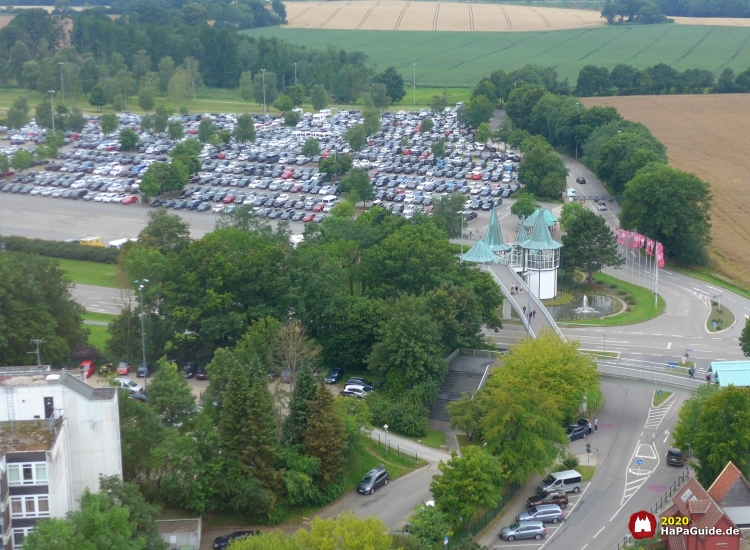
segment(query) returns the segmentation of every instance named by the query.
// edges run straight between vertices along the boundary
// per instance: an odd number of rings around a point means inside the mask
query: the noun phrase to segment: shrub
[[[428,416],[427,408],[408,402],[394,402],[381,395],[373,395],[368,398],[368,405],[371,410],[373,418],[373,424],[381,426],[388,423],[390,430],[411,437],[422,437],[427,434]]]
[[[564,467],[568,470],[572,470],[579,466],[580,462],[576,456],[572,455],[569,455],[563,459],[562,463]]]
[[[14,236],[4,236],[3,240],[7,250],[41,255],[56,258],[115,264],[118,260],[120,251],[118,249],[80,245],[78,243],[37,239]]]
[[[617,295],[622,296],[626,296],[628,293],[624,290],[618,290],[617,293]]]
[[[609,287],[609,288],[614,289],[618,288],[618,285],[614,284],[610,284]]]

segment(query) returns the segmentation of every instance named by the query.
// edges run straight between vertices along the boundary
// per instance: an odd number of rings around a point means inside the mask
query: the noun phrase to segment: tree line
[[[69,14],[72,25],[69,44],[64,40],[63,17],[32,9],[26,10],[0,31],[0,85],[7,87],[13,83],[48,98],[48,90],[60,90],[63,86],[68,97],[86,94],[91,105],[100,108],[110,104],[116,111],[125,111],[129,104],[136,104],[146,111],[154,110],[154,97],[167,97],[175,109],[183,107],[207,86],[237,89],[243,101],[261,103],[264,98],[271,105],[282,92],[293,100],[292,106],[300,104],[307,96],[321,109],[333,98],[342,103],[353,103],[366,92],[384,104],[401,101],[405,94],[403,78],[392,66],[378,73],[367,64],[367,56],[359,52],[349,52],[329,46],[326,50],[313,50],[291,45],[277,38],[248,37],[226,26],[208,24],[206,20],[186,22],[151,4],[141,3],[133,6],[134,11],[112,20],[99,8]],[[229,8],[242,3],[230,3]]]
[[[606,19],[609,25],[627,23],[652,24],[671,22],[664,14],[659,11],[659,7],[653,2],[649,0],[627,0],[620,2],[611,0],[607,0],[601,12],[601,17]]]
[[[529,84],[513,88],[505,102],[507,118],[495,137],[523,150],[525,156],[518,174],[527,191],[539,197],[559,197],[565,188],[567,172],[562,161],[553,151],[552,147],[577,155],[582,154],[583,160],[607,186],[611,194],[622,197],[622,214],[619,220],[623,228],[636,230],[664,244],[666,253],[684,265],[704,265],[707,261],[706,247],[710,242],[710,217],[711,195],[707,184],[695,176],[667,166],[666,149],[644,125],[623,119],[613,107],[585,107],[573,97],[550,93],[545,87]]]

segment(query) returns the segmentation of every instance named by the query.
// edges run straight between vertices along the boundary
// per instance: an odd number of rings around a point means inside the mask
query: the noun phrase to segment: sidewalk
[[[399,448],[401,452],[413,455],[416,453],[418,457],[432,462],[449,461],[452,455],[448,452],[423,445],[406,438],[390,433],[387,434],[387,440],[393,449]],[[370,432],[371,438],[377,441],[379,439],[382,443],[386,443],[386,436],[385,431],[379,428],[375,428]]]
[[[518,513],[527,509],[526,500],[536,492],[536,488],[543,478],[541,476],[535,475],[524,485],[519,490],[514,496],[501,513],[497,515],[487,527],[479,534],[475,540],[480,544],[492,549],[498,542],[499,533],[502,527],[514,523]]]

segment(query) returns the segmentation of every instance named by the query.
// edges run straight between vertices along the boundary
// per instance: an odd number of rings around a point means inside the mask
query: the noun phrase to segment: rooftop
[[[47,451],[52,448],[61,420],[37,420],[4,422],[0,422],[0,456],[10,453],[18,452]]]
[[[715,373],[717,382],[722,388],[731,385],[742,387],[750,386],[750,361],[715,361],[710,364],[709,371]]]
[[[77,393],[88,400],[108,400],[116,397],[116,391],[115,387],[107,388],[95,388],[82,381],[77,371],[50,371],[48,366],[44,367],[0,367],[0,387],[7,386],[25,387],[30,386],[62,385]]]

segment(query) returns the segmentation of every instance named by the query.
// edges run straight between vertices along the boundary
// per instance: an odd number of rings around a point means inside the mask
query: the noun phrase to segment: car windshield
[[[681,451],[677,450],[672,450],[668,451],[668,453],[669,456],[677,457],[681,457]]]
[[[555,483],[556,479],[551,475],[548,475],[545,479],[544,477],[543,483],[546,485],[550,485],[554,483]]]
[[[535,514],[537,512],[537,508],[535,507],[531,507],[526,511],[530,514]]]
[[[520,524],[519,523],[515,523],[509,526],[509,528],[510,530],[515,531],[519,529],[520,528]]]
[[[373,479],[371,475],[367,474],[362,480],[363,483],[368,483],[372,482]]]

